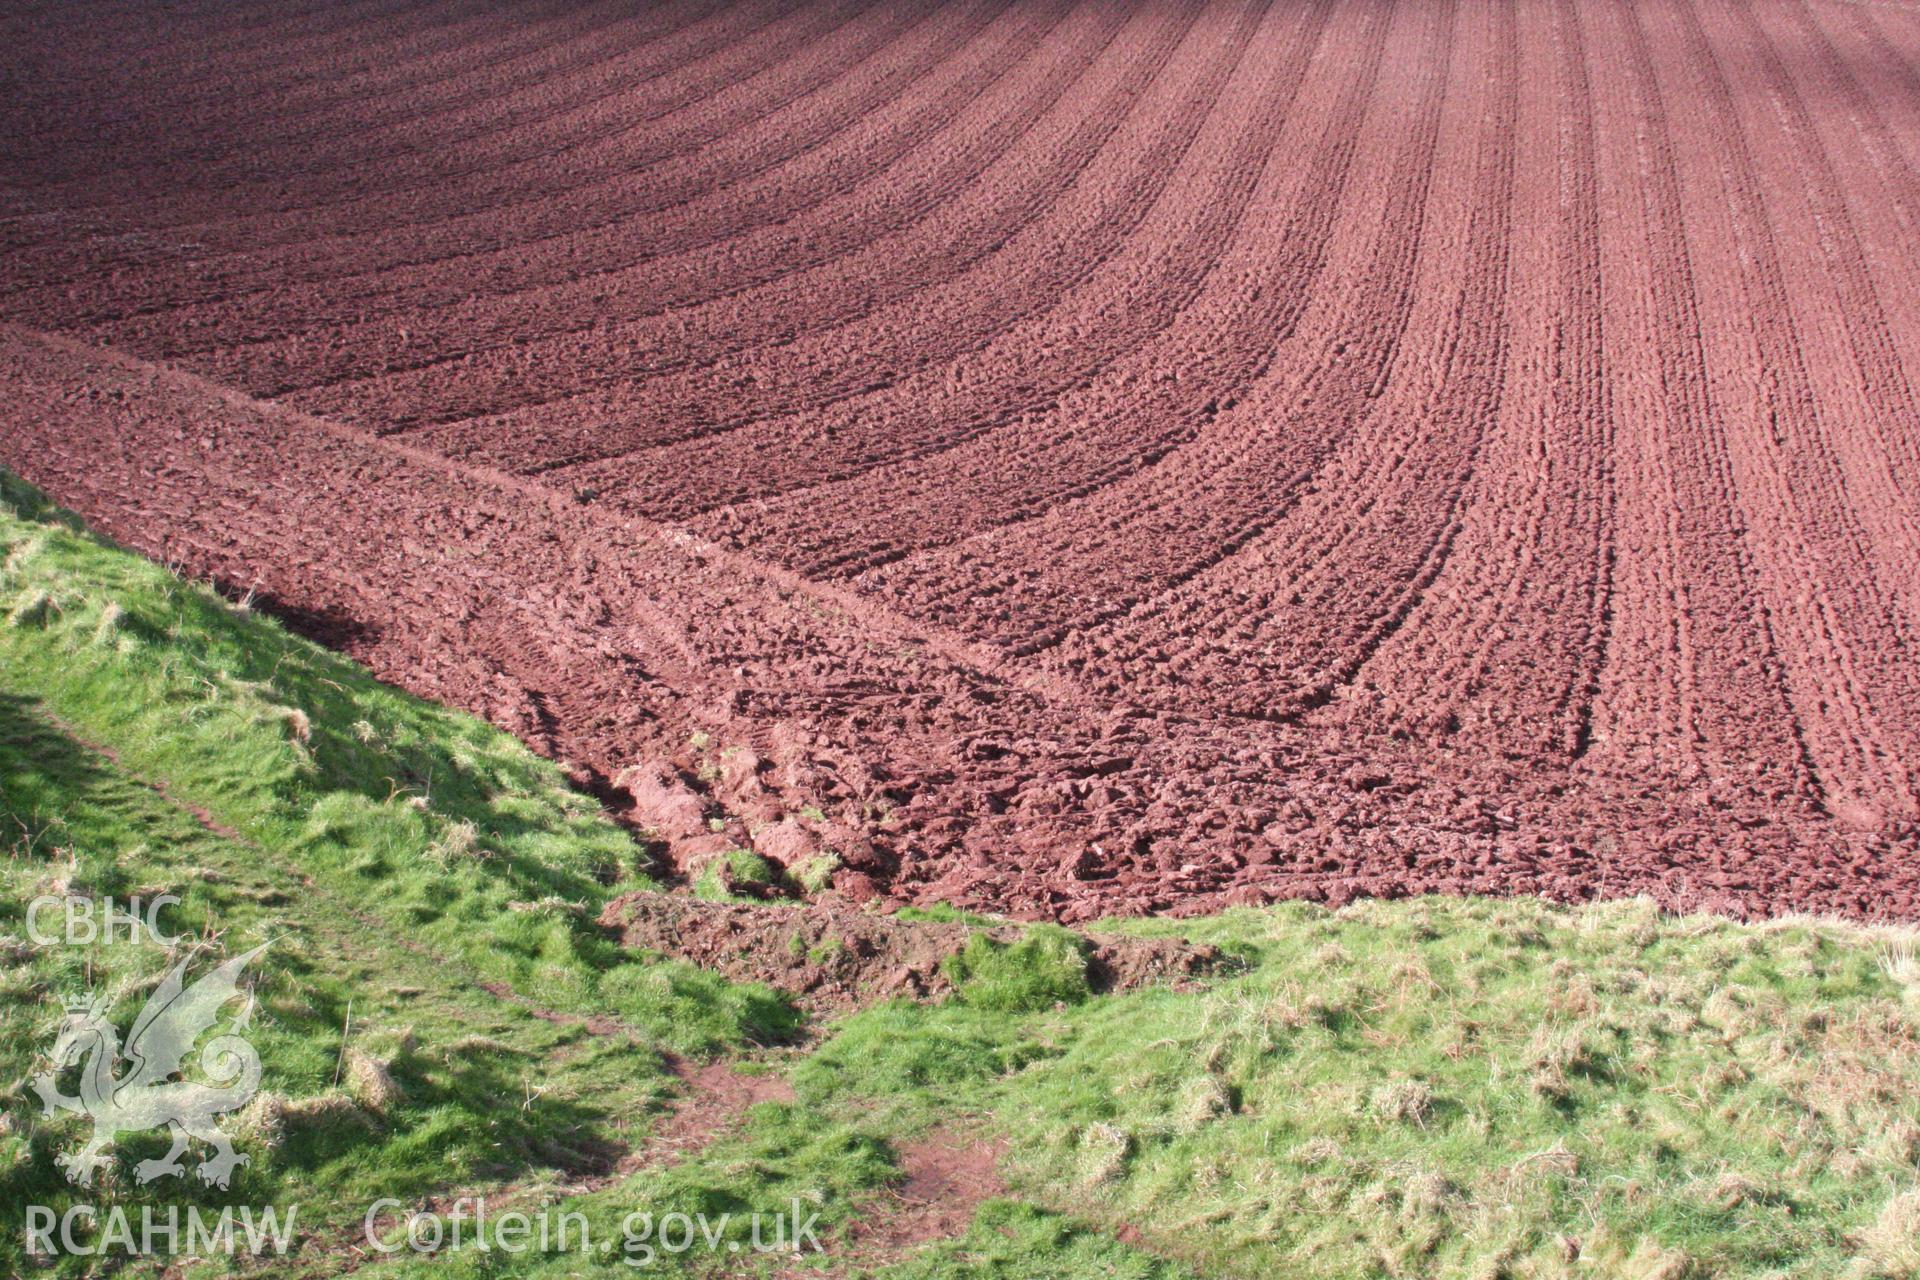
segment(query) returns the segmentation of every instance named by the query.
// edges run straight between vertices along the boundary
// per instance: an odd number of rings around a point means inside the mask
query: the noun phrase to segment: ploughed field
[[[0,11],[0,460],[130,544],[242,591],[405,686],[479,711],[572,765],[689,863],[743,839],[790,867],[833,849],[838,890],[1062,917],[1433,890],[1653,896],[1672,907],[1920,916],[1920,9],[1822,0],[765,0],[644,4],[422,0],[8,3]]]

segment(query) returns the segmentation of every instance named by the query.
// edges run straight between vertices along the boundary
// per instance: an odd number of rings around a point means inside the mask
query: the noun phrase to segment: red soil
[[[783,860],[828,844],[845,858],[840,890],[1066,917],[1430,890],[1655,896],[1668,906],[1920,918],[1920,13],[1896,3],[1731,1],[967,0],[664,0],[659,5],[433,0],[118,3],[4,5],[0,145],[0,459],[140,549],[247,588],[405,686],[475,709],[612,786],[618,777],[698,823],[722,805]],[[748,750],[707,790],[688,739]]]
[[[610,901],[599,918],[629,948],[672,955],[743,982],[765,983],[818,1008],[859,1007],[893,999],[952,995],[956,987],[946,965],[983,931],[963,923],[915,920],[863,910],[731,902],[708,902],[686,893],[635,892]],[[1128,990],[1140,986],[1189,984],[1233,965],[1217,948],[1171,938],[1086,937],[1089,982],[1098,991]],[[984,936],[1011,944],[1024,934],[1026,925],[1007,925],[984,930]]]

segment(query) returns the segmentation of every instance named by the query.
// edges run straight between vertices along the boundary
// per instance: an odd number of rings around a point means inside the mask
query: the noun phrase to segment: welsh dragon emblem
[[[246,1104],[258,1089],[262,1070],[257,1051],[239,1034],[251,1017],[252,998],[227,1031],[206,1043],[199,1062],[211,1085],[174,1080],[198,1038],[215,1024],[222,1007],[239,994],[238,975],[266,948],[265,944],[218,967],[189,987],[182,982],[188,961],[175,965],[149,999],[129,1030],[124,1049],[106,1011],[111,1000],[103,995],[68,1000],[60,1033],[51,1053],[54,1066],[31,1081],[49,1117],[64,1111],[88,1115],[94,1127],[82,1149],[59,1156],[58,1162],[73,1183],[87,1186],[119,1134],[168,1127],[173,1143],[164,1157],[139,1161],[134,1172],[139,1184],[184,1172],[181,1159],[190,1139],[202,1140],[214,1149],[196,1168],[201,1181],[226,1189],[236,1168],[248,1163],[213,1120]],[[59,1093],[58,1073],[82,1062],[77,1098]],[[126,1074],[114,1075],[124,1060]]]

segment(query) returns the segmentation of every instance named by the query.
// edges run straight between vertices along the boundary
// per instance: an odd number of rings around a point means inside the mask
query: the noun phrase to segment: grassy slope
[[[1716,919],[1665,920],[1639,902],[1569,909],[1536,902],[1424,901],[1234,913],[1196,924],[1135,926],[1207,938],[1251,953],[1252,970],[1200,994],[1146,993],[1037,1016],[1012,1037],[999,1019],[966,1009],[873,1011],[854,1020],[796,1070],[803,1102],[922,1096],[990,1113],[1010,1136],[1015,1184],[1100,1221],[1131,1224],[1151,1247],[1210,1274],[1312,1276],[1915,1275],[1916,1159],[1920,1157],[1920,1019],[1897,941],[1804,922],[1753,929]]]
[[[39,892],[185,892],[171,923],[227,955],[271,935],[253,1033],[277,1104],[250,1115],[244,1146],[256,1159],[227,1196],[170,1183],[167,1196],[302,1204],[302,1226],[323,1225],[299,1269],[320,1274],[341,1264],[360,1207],[381,1194],[412,1200],[469,1188],[566,1203],[613,1232],[628,1209],[773,1210],[799,1195],[831,1224],[884,1209],[895,1144],[958,1123],[1007,1140],[1015,1202],[989,1204],[969,1235],[899,1263],[896,1277],[1275,1275],[1920,1275],[1920,1052],[1911,949],[1895,934],[1800,922],[1762,928],[1660,917],[1639,903],[1567,910],[1532,902],[1438,901],[1274,910],[1123,927],[1206,938],[1243,955],[1247,970],[1201,990],[1078,1000],[1057,946],[1034,946],[1031,983],[979,956],[972,999],[937,1008],[891,1005],[845,1019],[791,1069],[797,1102],[756,1107],[746,1126],[672,1169],[644,1171],[588,1195],[564,1187],[643,1134],[672,1088],[663,1053],[738,1053],[792,1034],[796,1014],[773,994],[617,952],[587,924],[606,896],[641,883],[632,844],[525,749],[482,724],[378,685],[357,668],[87,535],[10,480],[0,514],[0,868],[0,934],[24,935],[24,902]],[[39,948],[0,945],[0,1081],[36,1072],[64,994],[88,983],[118,992],[122,1026],[171,958],[150,947]],[[72,1199],[51,1158],[77,1135],[14,1088],[0,1102],[0,1205]],[[597,1035],[488,994],[480,982],[506,985],[549,1011],[614,1015],[621,1030]],[[581,1258],[520,1258],[511,1273],[577,1274]],[[18,1223],[0,1223],[0,1272],[20,1270]],[[431,1274],[497,1274],[470,1254]],[[377,1275],[429,1270],[405,1258],[366,1268]],[[122,1144],[136,1158],[165,1146],[152,1134]],[[382,1099],[376,1061],[404,1091]],[[137,1199],[115,1185],[87,1197]]]
[[[297,1204],[308,1245],[287,1272],[325,1275],[356,1263],[360,1213],[379,1196],[415,1202],[480,1191],[527,1206],[558,1201],[645,1135],[677,1087],[666,1055],[741,1054],[794,1037],[799,1018],[786,999],[669,961],[626,955],[590,924],[607,898],[645,884],[636,844],[522,745],[478,721],[382,686],[361,669],[84,531],[75,520],[0,471],[0,849],[0,1083],[0,1275],[27,1270],[20,1217],[26,1204]],[[116,1169],[88,1192],[69,1188],[52,1159],[80,1141],[78,1117],[44,1120],[24,1082],[43,1068],[68,993],[108,990],[123,1029],[169,966],[190,949],[196,973],[268,938],[249,1037],[263,1057],[265,1104],[232,1125],[253,1162],[224,1194],[170,1179],[155,1197],[130,1185],[131,1162],[161,1153],[165,1135],[123,1135]],[[695,1158],[617,1182],[603,1199],[629,1207],[778,1211],[798,1196],[834,1227],[899,1175],[880,1134],[795,1108],[767,1106]],[[137,945],[38,948],[27,942],[26,904],[40,894],[122,899],[170,891],[185,898],[162,918],[186,950]],[[1037,1215],[1024,1220],[1038,1248],[1073,1257],[1088,1237]],[[67,1274],[143,1271],[66,1258],[53,1270]],[[406,1255],[362,1270],[426,1271]],[[485,1259],[468,1256],[452,1269],[488,1274]],[[691,1260],[663,1256],[654,1272],[681,1271]],[[611,1016],[614,1030],[562,1019]]]

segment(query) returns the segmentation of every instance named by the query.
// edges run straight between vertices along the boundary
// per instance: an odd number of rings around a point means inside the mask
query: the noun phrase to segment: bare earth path
[[[172,7],[127,0],[100,11],[1,3],[0,458],[125,542],[245,589],[407,687],[475,709],[614,789],[666,771],[781,855],[829,845],[844,858],[839,889],[1061,917],[1428,890],[1654,895],[1669,906],[1920,918],[1920,12],[1823,0],[1446,0],[974,0],[945,6],[822,0],[504,6],[493,0]],[[751,753],[742,778],[701,779],[686,754],[694,734]]]

